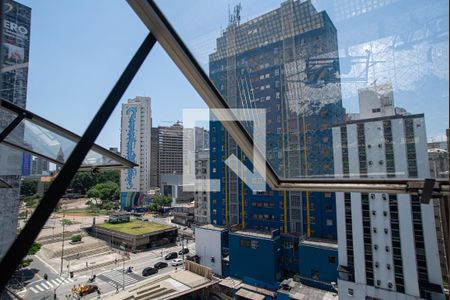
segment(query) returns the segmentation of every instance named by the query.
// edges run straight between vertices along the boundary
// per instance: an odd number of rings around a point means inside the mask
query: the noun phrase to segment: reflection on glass
[[[212,13],[190,27],[185,21],[203,2],[192,9],[169,1],[158,1],[160,7],[190,48],[230,107],[235,108],[262,108],[266,110],[267,160],[280,177],[391,178],[429,178],[430,173],[448,175],[448,166],[442,170],[443,159],[437,153],[448,153],[445,134],[448,124],[448,1],[358,1],[344,0],[322,1],[292,1],[256,3],[249,0],[233,7],[217,2]],[[443,278],[447,271],[439,265],[445,258],[438,255],[438,247],[443,247],[441,233],[435,229],[441,222],[434,212],[438,207],[437,202],[422,205],[418,196],[377,193],[347,193],[252,191],[223,163],[232,153],[250,165],[238,145],[216,120],[210,123],[210,178],[220,180],[221,192],[211,193],[211,223],[220,226],[234,225],[240,230],[229,237],[231,257],[240,257],[238,265],[230,259],[230,273],[242,278],[250,277],[268,284],[299,273],[303,283],[315,285],[338,283],[340,297],[388,299],[404,294],[431,299],[443,299]],[[281,262],[267,278],[254,270],[263,263],[241,248],[249,248],[252,243],[244,238],[251,235],[257,245],[258,234],[264,233],[275,242],[277,230],[281,231]],[[323,268],[318,265],[322,255],[328,258],[329,266]],[[244,123],[244,127],[251,133],[251,125]],[[272,5],[272,9],[263,9],[263,5]],[[277,251],[266,257],[278,257]]]
[[[44,160],[50,161],[58,165],[56,169],[59,170],[70,155],[74,148],[77,142],[73,140],[51,131],[28,120],[24,120],[5,138],[5,143],[9,146],[15,148],[20,151],[25,151],[37,156]],[[92,150],[90,150],[86,156],[81,167],[113,165],[119,166],[121,162],[116,161],[115,159],[109,156],[100,154]]]

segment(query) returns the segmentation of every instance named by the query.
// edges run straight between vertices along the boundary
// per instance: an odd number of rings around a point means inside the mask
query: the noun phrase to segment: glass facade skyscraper
[[[2,59],[0,87],[0,94],[1,98],[14,104],[22,108],[26,107],[28,73],[29,52],[30,44],[31,8],[11,0],[4,1],[4,18],[2,44]],[[22,173],[22,153],[0,144],[0,179],[7,182],[13,188],[3,189],[0,195],[0,201],[2,204],[2,208],[0,216],[0,226],[2,229],[0,232],[0,257],[2,257],[7,249],[14,239],[16,235],[19,208],[20,184],[20,177]],[[0,129],[5,128],[13,119],[10,115],[0,110]],[[24,133],[24,127],[21,125],[16,128],[16,133],[19,139],[23,139]]]
[[[266,110],[267,130],[267,159],[277,173],[287,177],[333,176],[333,166],[331,126],[342,121],[344,116],[340,93],[338,49],[336,29],[326,13],[317,11],[310,1],[286,1],[277,9],[242,24],[235,17],[217,40],[217,50],[210,55],[210,77],[232,108],[262,108]],[[285,195],[281,192],[269,191],[255,194],[241,183],[233,172],[227,168],[223,162],[232,152],[249,164],[234,142],[223,129],[219,122],[211,122],[210,140],[211,146],[211,178],[221,180],[221,192],[211,194],[211,223],[219,225],[241,224],[244,228],[265,231],[276,229],[299,236],[304,236],[336,239],[334,195],[325,193],[292,193]]]

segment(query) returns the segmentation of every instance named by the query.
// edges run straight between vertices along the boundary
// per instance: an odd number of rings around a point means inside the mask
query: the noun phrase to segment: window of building
[[[331,219],[327,219],[326,221],[326,225],[329,226],[333,226],[333,220]]]
[[[259,246],[259,241],[253,240],[251,240],[251,248],[253,249],[257,249]]]
[[[336,261],[336,257],[334,256],[328,256],[328,261],[329,263],[333,263],[333,265]]]
[[[241,239],[240,242],[240,246],[246,248],[250,248],[251,246],[251,241],[246,239]]]
[[[317,270],[312,270],[311,273],[311,278],[314,280],[319,280],[319,271]]]

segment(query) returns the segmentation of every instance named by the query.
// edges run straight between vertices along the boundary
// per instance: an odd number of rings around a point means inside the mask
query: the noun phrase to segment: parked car
[[[169,260],[174,259],[178,257],[178,254],[176,252],[172,252],[170,253],[165,256],[165,260]]]
[[[165,262],[157,262],[154,266],[154,268],[159,269],[161,269],[166,267],[169,265]]]
[[[156,268],[149,267],[145,268],[142,272],[142,276],[148,276],[158,273],[158,269]]]
[[[178,252],[178,255],[181,255],[189,253],[189,249],[188,248],[184,248]]]
[[[173,259],[172,262],[172,266],[178,266],[183,264],[183,260],[178,258],[177,259]]]

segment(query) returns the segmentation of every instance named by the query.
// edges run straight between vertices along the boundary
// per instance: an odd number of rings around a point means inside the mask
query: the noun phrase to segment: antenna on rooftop
[[[241,15],[240,13],[242,9],[242,6],[240,2],[238,4],[234,6],[233,11],[231,14],[230,7],[228,7],[229,21],[229,25],[240,25]]]

